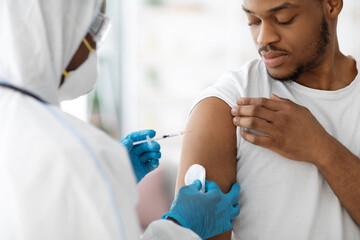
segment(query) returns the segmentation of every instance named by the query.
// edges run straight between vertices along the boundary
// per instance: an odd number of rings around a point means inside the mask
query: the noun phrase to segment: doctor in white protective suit
[[[103,39],[103,34],[107,31],[108,19],[103,13],[105,3],[101,0],[0,0],[0,240],[41,240],[74,239],[78,240],[107,239],[194,239],[207,238],[232,229],[232,221],[239,213],[239,184],[234,184],[230,193],[224,194],[214,182],[205,181],[205,193],[198,192],[202,184],[197,180],[192,184],[180,189],[169,211],[163,218],[152,223],[146,231],[142,234],[135,210],[138,196],[136,185],[146,174],[159,166],[160,146],[155,142],[134,146],[132,142],[155,136],[155,130],[145,130],[130,134],[119,143],[95,128],[62,111],[59,106],[61,100],[72,99],[91,91],[96,80],[97,68],[96,49]]]

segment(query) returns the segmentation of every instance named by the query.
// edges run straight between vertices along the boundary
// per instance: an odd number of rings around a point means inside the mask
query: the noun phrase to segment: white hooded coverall
[[[134,174],[125,148],[120,144],[95,128],[61,111],[59,105],[60,93],[58,88],[62,73],[75,53],[82,39],[86,34],[93,19],[99,11],[102,0],[0,0],[0,80],[22,89],[30,91],[48,103],[44,104],[34,98],[11,89],[0,87],[0,240],[57,240],[70,239],[83,240],[114,239],[129,240],[140,239],[141,231],[135,210],[138,196]],[[157,220],[143,233],[143,239],[200,239],[195,233],[166,220]]]

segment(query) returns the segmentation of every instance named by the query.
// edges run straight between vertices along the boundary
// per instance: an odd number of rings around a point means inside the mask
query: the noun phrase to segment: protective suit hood
[[[59,104],[59,86],[63,70],[66,68],[79,46],[82,39],[87,33],[92,21],[100,9],[103,0],[13,0],[9,1],[0,1],[0,27],[1,31],[0,38],[0,79],[4,80],[20,88],[25,89],[35,94],[47,102],[57,105]]]

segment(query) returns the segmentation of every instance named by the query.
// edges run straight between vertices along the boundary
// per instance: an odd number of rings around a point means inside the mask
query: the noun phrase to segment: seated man
[[[360,78],[358,74],[359,64],[353,59],[342,54],[339,49],[336,31],[337,19],[343,5],[343,0],[244,0],[243,9],[248,17],[250,29],[262,60],[253,60],[243,66],[240,70],[227,73],[212,87],[208,88],[196,101],[189,119],[187,130],[193,132],[184,137],[181,161],[177,182],[177,188],[184,184],[184,176],[189,166],[195,163],[201,164],[207,169],[207,178],[216,182],[224,192],[228,192],[233,182],[238,182],[242,188],[240,196],[240,215],[235,221],[232,235],[233,239],[275,239],[279,240],[310,239],[344,240],[360,239],[360,158]],[[212,239],[230,239],[232,232],[227,232]]]

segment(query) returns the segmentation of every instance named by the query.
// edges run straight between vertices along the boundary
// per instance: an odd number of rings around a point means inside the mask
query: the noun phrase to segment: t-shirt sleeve
[[[268,76],[266,69],[260,59],[253,59],[245,64],[239,69],[235,71],[231,71],[227,72],[221,76],[219,80],[212,86],[204,90],[194,102],[191,108],[191,110],[201,101],[206,98],[212,97],[216,97],[222,100],[231,107],[237,106],[237,100],[242,97],[261,97],[269,95],[268,92],[272,89],[269,89]]]
[[[226,103],[231,107],[233,107],[237,105],[237,100],[243,95],[242,92],[239,80],[236,76],[236,74],[232,72],[228,72],[224,74],[223,74],[220,78],[213,86],[206,88],[194,102],[191,108],[191,110],[201,101],[207,98],[212,97],[216,97],[222,100]]]

